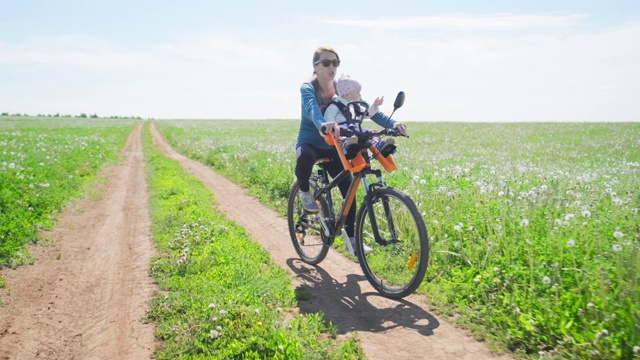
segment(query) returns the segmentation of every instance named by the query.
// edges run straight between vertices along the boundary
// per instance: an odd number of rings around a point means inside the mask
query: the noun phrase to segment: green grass
[[[498,124],[474,123],[410,123],[410,139],[397,139],[398,151],[394,157],[399,170],[386,176],[388,184],[408,192],[416,202],[423,215],[431,236],[432,254],[426,281],[420,289],[441,314],[457,314],[456,320],[496,346],[523,357],[552,356],[563,358],[632,358],[640,353],[640,216],[640,123],[520,123]],[[288,190],[293,178],[297,121],[233,121],[211,120],[158,122],[159,129],[177,151],[208,165],[246,187],[261,200],[284,215]]]
[[[268,252],[251,240],[245,230],[227,219],[212,207],[215,202],[211,193],[198,181],[188,176],[178,162],[165,157],[151,144],[149,132],[145,128],[144,139],[145,155],[151,194],[150,205],[153,224],[153,235],[161,254],[152,263],[152,273],[163,291],[154,301],[148,318],[157,324],[156,337],[163,341],[163,349],[154,355],[159,359],[360,359],[365,356],[354,338],[343,343],[335,340],[336,330],[324,321],[322,313],[302,315],[295,314],[296,296],[303,300],[305,294],[292,288],[290,274],[272,263]]]

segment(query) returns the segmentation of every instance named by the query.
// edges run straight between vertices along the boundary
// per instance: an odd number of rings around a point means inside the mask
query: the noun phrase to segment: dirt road
[[[65,210],[54,230],[46,236],[52,240],[50,246],[36,246],[31,250],[38,259],[34,265],[2,270],[1,274],[8,280],[8,290],[0,292],[0,299],[6,303],[0,310],[0,359],[150,359],[155,346],[152,325],[142,323],[154,289],[148,274],[149,261],[154,252],[150,237],[147,196],[139,126],[131,135],[123,153],[124,163],[106,170],[107,183],[102,200],[82,200]],[[308,266],[299,261],[290,243],[286,221],[245,193],[242,189],[202,164],[183,157],[168,146],[152,125],[155,143],[168,156],[181,162],[184,168],[211,190],[219,203],[218,208],[232,220],[245,227],[254,239],[270,252],[274,261],[294,273],[296,285],[305,284],[311,293],[311,299],[300,302],[300,312],[307,313],[322,311],[337,327],[341,336],[351,336],[355,331],[369,359],[508,359],[490,353],[485,344],[467,336],[465,332],[439,319],[428,311],[423,296],[411,296],[401,301],[380,298],[365,280],[358,265],[336,252],[331,251],[325,261],[317,267]]]

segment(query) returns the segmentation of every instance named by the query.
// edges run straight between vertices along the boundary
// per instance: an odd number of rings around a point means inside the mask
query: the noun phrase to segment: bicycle
[[[427,229],[415,203],[406,193],[385,185],[381,170],[372,168],[371,163],[372,158],[377,160],[388,173],[397,169],[391,155],[384,157],[369,140],[379,136],[401,136],[395,129],[386,129],[376,132],[363,132],[360,124],[363,118],[356,106],[368,107],[364,101],[354,101],[347,105],[355,113],[357,126],[347,133],[341,135],[358,137],[359,151],[355,157],[349,160],[345,157],[340,140],[329,134],[324,139],[338,150],[344,170],[332,180],[322,165],[330,159],[321,159],[316,162],[310,181],[310,188],[320,208],[319,212],[314,214],[304,210],[299,196],[299,187],[297,181],[292,184],[288,200],[288,226],[293,246],[303,262],[314,265],[324,260],[335,239],[341,232],[351,205],[355,206],[358,188],[363,184],[364,193],[355,220],[356,254],[365,277],[380,294],[389,298],[399,299],[409,295],[417,289],[425,277],[429,259],[429,239]],[[333,199],[341,199],[337,187],[339,183],[353,174],[349,190],[342,203],[336,203]],[[396,98],[392,115],[404,102],[404,93],[400,92]],[[376,180],[368,184],[367,175],[374,175]],[[368,253],[364,252],[364,244],[374,250]]]

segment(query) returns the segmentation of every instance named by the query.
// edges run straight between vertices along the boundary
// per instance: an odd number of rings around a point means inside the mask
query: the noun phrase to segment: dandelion
[[[422,185],[426,184],[426,180],[425,179],[421,179],[420,182],[421,186]]]
[[[617,244],[613,244],[612,247],[613,251],[618,252],[623,250],[623,247],[621,245]]]
[[[474,278],[474,282],[479,283],[482,279],[482,275],[478,274],[480,275],[478,275]]]
[[[639,211],[639,209],[637,208],[633,208],[632,210],[632,214],[634,215],[638,215]]]
[[[215,303],[210,303],[208,306],[208,308],[214,308],[218,305]]]
[[[209,337],[212,339],[214,339],[220,336],[220,332],[216,330],[211,330],[209,334]]]
[[[279,350],[277,351],[284,352],[284,346],[282,345],[278,345],[277,349]]]
[[[570,214],[566,214],[564,218],[566,222],[567,221],[568,221],[575,217],[575,214],[569,213]]]
[[[574,247],[576,245],[575,240],[571,239],[568,240],[566,245],[569,247]]]
[[[458,224],[454,226],[454,230],[457,231],[461,231],[462,229],[462,227]]]
[[[544,276],[542,282],[543,280],[543,283],[548,285],[549,284],[551,283],[551,279],[547,276]]]
[[[640,346],[634,346],[633,349],[634,354],[640,354]]]
[[[583,209],[582,216],[587,218],[591,217],[591,212],[588,210],[584,210]]]
[[[503,197],[505,195],[504,191],[499,191],[498,194],[499,197]]]
[[[615,231],[613,234],[614,238],[619,239],[623,237],[624,235],[623,233],[619,231]]]
[[[529,220],[525,218],[526,219],[523,219],[520,223],[521,226],[525,227],[529,225]]]
[[[588,309],[589,307],[589,309],[594,307],[595,305],[591,302],[590,302],[586,305]]]

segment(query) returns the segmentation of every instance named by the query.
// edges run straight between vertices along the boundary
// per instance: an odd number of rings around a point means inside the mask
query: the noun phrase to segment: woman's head
[[[336,73],[336,69],[340,64],[339,56],[336,50],[329,46],[320,46],[315,50],[312,63],[314,68],[314,74],[312,78],[313,81],[318,81],[322,83],[334,80]]]

